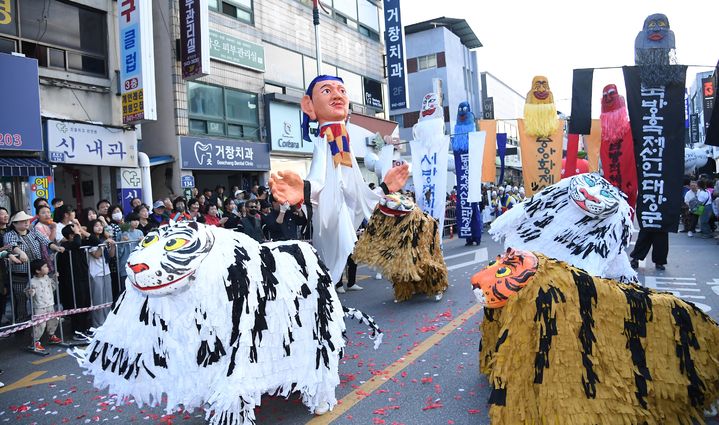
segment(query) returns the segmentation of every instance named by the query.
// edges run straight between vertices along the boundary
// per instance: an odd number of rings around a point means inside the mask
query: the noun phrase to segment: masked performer
[[[304,201],[312,207],[313,244],[329,270],[334,282],[340,282],[343,269],[356,241],[356,230],[365,218],[369,218],[382,195],[397,191],[403,187],[409,175],[408,165],[404,164],[389,170],[379,188],[374,191],[370,190],[350,149],[350,141],[346,126],[349,109],[349,99],[341,78],[321,74],[311,82],[301,103],[303,114],[303,138],[315,144],[311,169],[305,182],[295,172],[287,171],[273,174],[269,182],[274,198],[283,203],[297,204]],[[318,135],[311,138],[309,126],[310,121],[318,123]]]
[[[355,260],[378,268],[393,284],[395,302],[406,301],[416,294],[428,295],[439,302],[448,286],[448,272],[440,248],[440,233],[438,222],[418,207],[408,198],[399,194],[391,194],[383,198],[369,221],[367,228],[358,241],[353,254]]]
[[[496,241],[504,237],[504,246],[540,252],[586,270],[589,274],[629,282],[636,281],[636,273],[630,265],[625,251],[632,232],[631,209],[620,192],[606,180],[597,174],[588,173],[566,178],[516,205],[494,221],[489,232]]]
[[[487,375],[492,386],[489,415],[491,422],[499,424],[542,423],[581,425],[608,424],[682,424],[703,423],[702,411],[711,407],[719,395],[719,327],[713,319],[693,305],[669,293],[653,291],[642,286],[594,277],[580,269],[537,253],[509,249],[485,269],[471,278],[473,290],[485,307],[485,317],[481,326],[480,371]]]
[[[603,88],[600,119],[601,127],[601,141],[600,154],[604,176],[608,181],[618,188],[627,196],[630,207],[634,208],[636,204],[637,192],[637,179],[632,136],[628,118],[625,100],[622,96],[618,94],[616,85],[610,84]]]
[[[108,387],[122,404],[131,397],[140,405],[161,405],[165,398],[168,415],[181,407],[188,411],[203,407],[211,425],[254,424],[254,408],[260,405],[262,394],[278,394],[286,397],[295,391],[300,392],[304,405],[317,414],[325,413],[337,403],[334,391],[339,382],[338,365],[345,344],[343,315],[369,322],[375,333],[379,331],[367,316],[341,305],[327,270],[309,244],[289,241],[260,244],[243,233],[187,221],[163,226],[149,233],[127,260],[128,288],[120,297],[102,326],[97,329],[87,348],[74,352],[81,366],[94,376],[94,385],[101,389]]]
[[[466,239],[466,247],[473,244],[480,245],[482,233],[481,202],[468,202],[469,184],[479,184],[479,182],[469,182],[469,170],[471,166],[469,158],[469,133],[476,131],[475,119],[468,102],[461,102],[458,107],[456,123],[451,141],[454,158],[458,192],[456,210],[459,237]]]

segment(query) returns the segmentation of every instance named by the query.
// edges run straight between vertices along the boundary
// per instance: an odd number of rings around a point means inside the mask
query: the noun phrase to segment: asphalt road
[[[312,416],[296,396],[288,399],[266,396],[256,412],[259,424],[489,424],[487,403],[489,392],[487,380],[478,371],[479,324],[482,318],[469,283],[470,276],[486,265],[488,257],[494,257],[503,248],[485,235],[481,246],[464,247],[464,240],[444,240],[445,258],[450,272],[450,288],[440,303],[421,296],[400,304],[393,303],[392,289],[386,280],[375,280],[373,271],[363,266],[358,269],[358,282],[365,290],[339,295],[344,305],[358,308],[374,317],[385,332],[383,344],[376,351],[364,325],[347,320],[347,352],[340,365],[341,384],[336,391],[340,404],[331,412],[321,417]],[[93,388],[90,377],[82,375],[74,359],[66,355],[64,347],[50,347],[51,355],[40,357],[23,350],[30,342],[29,331],[0,340],[0,368],[6,370],[0,378],[7,386],[0,390],[0,423],[25,424],[145,423],[174,424],[205,424],[204,411],[166,413],[162,409],[114,404],[106,392]],[[665,272],[655,270],[651,261],[640,263],[640,280],[648,286],[673,291],[679,296],[696,303],[713,317],[719,319],[719,247],[716,240],[689,238],[684,234],[671,234],[669,263]]]

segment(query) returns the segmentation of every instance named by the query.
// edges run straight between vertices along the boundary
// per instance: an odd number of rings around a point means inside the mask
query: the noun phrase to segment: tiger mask
[[[538,259],[532,252],[508,248],[506,252],[490,262],[486,268],[472,276],[471,281],[473,291],[479,302],[488,308],[500,308],[506,305],[510,297],[514,295],[530,282],[531,278],[536,274],[538,266]]]
[[[170,294],[186,287],[192,279],[194,273],[213,247],[215,239],[213,234],[207,230],[205,226],[192,221],[175,223],[161,227],[150,232],[139,242],[138,247],[129,255],[126,267],[129,281],[133,287],[145,294],[161,296]]]

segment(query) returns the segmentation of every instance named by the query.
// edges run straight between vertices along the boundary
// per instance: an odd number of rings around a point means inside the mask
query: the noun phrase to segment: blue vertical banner
[[[472,207],[468,199],[469,177],[469,172],[468,168],[469,156],[468,152],[461,153],[457,150],[454,154],[455,168],[455,173],[457,177],[457,193],[456,218],[459,238],[468,238],[472,237],[471,221],[472,219]]]
[[[497,184],[503,184],[504,179],[505,163],[506,145],[507,137],[507,133],[496,133],[497,150],[500,160],[500,177]]]
[[[383,0],[384,10],[385,38],[387,73],[390,111],[409,107],[407,99],[406,77],[405,68],[404,35],[401,19],[400,10],[400,0]]]
[[[123,211],[126,215],[133,211],[131,204],[132,199],[137,198],[142,199],[142,188],[122,188],[117,190],[117,200]]]
[[[0,105],[0,150],[42,151],[42,128],[41,123],[38,63],[36,59],[21,57],[0,53],[0,67],[4,76],[0,80],[0,92],[4,98]]]

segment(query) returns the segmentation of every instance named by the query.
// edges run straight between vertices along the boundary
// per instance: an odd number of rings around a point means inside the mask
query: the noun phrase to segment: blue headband
[[[333,81],[338,81],[344,85],[342,78],[333,76],[325,75],[320,75],[315,77],[309,85],[306,91],[306,95],[312,98],[312,92],[314,87],[318,82],[330,80]],[[304,140],[311,141],[309,135],[309,127],[310,119],[308,115],[303,112],[302,125],[301,124],[302,133],[302,137]]]

